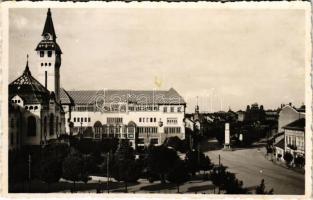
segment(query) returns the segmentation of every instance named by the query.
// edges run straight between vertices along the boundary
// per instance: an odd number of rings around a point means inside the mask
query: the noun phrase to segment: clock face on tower
[[[48,40],[50,39],[50,35],[49,34],[45,34],[44,37],[47,41]]]

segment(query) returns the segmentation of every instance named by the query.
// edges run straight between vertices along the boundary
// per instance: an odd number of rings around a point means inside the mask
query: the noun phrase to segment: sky
[[[304,102],[305,50],[305,14],[303,10],[257,9],[259,10],[194,8],[155,8],[151,9],[137,8],[55,8],[51,10],[58,43],[62,50],[61,81],[61,86],[68,90],[128,89],[149,90],[157,89],[166,90],[172,87],[178,91],[187,102],[187,112],[193,111],[198,98],[198,103],[202,112],[232,109],[236,111],[256,102],[268,109],[278,108],[282,103],[292,103],[299,106]],[[21,75],[25,67],[26,55],[29,54],[29,68],[36,79],[39,67],[35,49],[40,40],[46,16],[47,9],[32,9],[16,8],[9,11],[9,82]],[[156,78],[163,83],[158,89],[155,82]]]

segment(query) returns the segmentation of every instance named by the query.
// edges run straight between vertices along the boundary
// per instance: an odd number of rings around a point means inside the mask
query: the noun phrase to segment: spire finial
[[[27,53],[27,59],[26,66],[24,72],[24,73],[28,73],[31,74],[29,68],[28,60],[29,56]]]
[[[49,7],[48,10],[47,15],[51,15],[51,11]]]
[[[26,66],[28,69],[28,63],[29,55],[27,53],[27,61]]]

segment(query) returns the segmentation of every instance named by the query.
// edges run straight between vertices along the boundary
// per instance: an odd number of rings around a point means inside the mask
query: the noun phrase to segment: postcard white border
[[[44,1],[42,2],[5,2],[1,3],[1,32],[0,39],[2,39],[2,45],[0,57],[1,61],[1,98],[1,148],[1,168],[2,182],[1,186],[2,194],[5,198],[37,198],[41,199],[49,197],[50,199],[57,198],[71,199],[84,198],[92,198],[129,199],[218,199],[305,199],[312,197],[312,111],[311,60],[312,55],[311,46],[311,6],[309,2],[234,2],[230,3],[208,2],[183,2],[179,3],[157,2],[133,2],[129,3],[121,2],[94,2],[78,3],[66,2]],[[306,14],[306,22],[307,34],[305,38],[306,43],[305,72],[305,85],[306,119],[306,156],[305,195],[230,195],[226,195],[174,194],[122,194],[70,194],[59,193],[37,194],[11,194],[7,193],[8,189],[7,180],[8,169],[7,165],[8,155],[8,126],[8,76],[9,46],[8,41],[9,31],[9,26],[8,16],[10,8],[49,8],[55,8],[135,8],[169,8],[201,8],[203,7],[217,9],[298,9],[305,10]]]

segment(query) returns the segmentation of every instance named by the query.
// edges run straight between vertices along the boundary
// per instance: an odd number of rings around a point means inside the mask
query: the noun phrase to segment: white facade
[[[95,139],[100,139],[109,137],[126,138],[130,140],[134,148],[135,143],[139,146],[144,146],[152,143],[155,145],[161,145],[167,137],[172,137],[176,136],[181,139],[185,139],[184,115],[185,111],[185,105],[153,105],[154,109],[147,111],[139,110],[141,111],[130,110],[128,104],[121,104],[125,106],[122,111],[110,111],[112,112],[105,111],[101,112],[98,108],[94,111],[78,111],[78,107],[82,107],[82,105],[76,106],[71,113],[71,121],[74,125],[74,129],[73,131],[74,135],[84,132],[88,127],[92,127],[93,137]],[[98,131],[96,127],[98,122],[100,122],[102,126],[101,131]],[[131,131],[129,128],[131,123],[135,125],[135,132]],[[68,119],[70,112],[66,112],[66,119]],[[67,126],[69,126],[69,121],[67,120]],[[142,104],[140,107],[144,107]],[[137,142],[135,140],[137,136]]]

